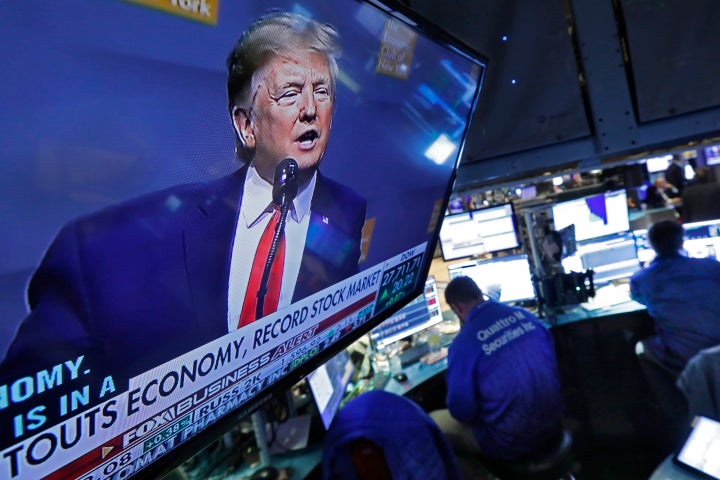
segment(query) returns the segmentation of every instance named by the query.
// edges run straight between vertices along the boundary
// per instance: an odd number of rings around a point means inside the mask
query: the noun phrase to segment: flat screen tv
[[[460,258],[475,256],[519,247],[519,241],[512,203],[508,203],[491,207],[446,215],[443,221],[440,233],[440,243],[443,259],[448,261]]]
[[[0,19],[2,82],[0,93],[0,206],[4,234],[0,238],[0,479],[141,477],[154,478],[166,473],[276,395],[284,391],[412,299],[421,295],[485,71],[484,58],[399,4],[348,0],[134,1],[52,2],[28,0],[5,4]]]
[[[556,203],[551,207],[555,228],[559,231],[571,225],[575,226],[575,240],[579,242],[595,239],[617,233],[629,231],[629,213],[627,201],[627,195],[625,190],[615,190]]]

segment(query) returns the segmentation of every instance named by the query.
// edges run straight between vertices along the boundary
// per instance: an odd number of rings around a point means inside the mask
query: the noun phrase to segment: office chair
[[[677,380],[677,385],[686,400],[686,409],[683,420],[689,423],[695,416],[700,415],[720,420],[720,345],[703,349],[689,360]]]
[[[564,429],[561,436],[550,446],[535,454],[531,455],[525,459],[516,461],[503,461],[495,459],[484,459],[483,463],[490,472],[501,480],[575,480],[572,470],[572,456],[573,438],[569,430]]]
[[[409,399],[381,390],[374,390],[359,395],[341,409],[332,423],[324,441],[323,452],[323,480],[455,480],[462,477],[457,460],[446,438],[427,413]]]

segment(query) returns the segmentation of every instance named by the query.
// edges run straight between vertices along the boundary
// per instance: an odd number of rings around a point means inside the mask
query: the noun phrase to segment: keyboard
[[[430,345],[427,343],[421,343],[421,344],[413,346],[399,354],[401,364],[403,368],[418,362],[422,357],[430,352]]]

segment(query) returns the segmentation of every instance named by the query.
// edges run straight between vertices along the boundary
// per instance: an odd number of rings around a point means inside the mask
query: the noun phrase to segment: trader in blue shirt
[[[675,381],[689,359],[701,350],[720,344],[720,262],[712,258],[688,258],[683,251],[684,230],[681,224],[674,220],[664,220],[654,224],[648,231],[648,238],[656,254],[655,258],[648,267],[635,273],[630,282],[631,297],[638,302],[646,305],[649,315],[653,318],[655,334],[636,343],[636,353],[644,375],[666,414],[674,418],[684,418],[679,409],[684,407],[682,398],[675,385]]]
[[[550,332],[528,311],[491,300],[485,300],[482,291],[470,277],[457,277],[448,284],[445,293],[446,301],[460,319],[462,327],[449,349],[448,357],[446,410],[433,411],[431,415],[459,455],[480,455],[500,460],[515,460],[522,459],[559,441],[562,430],[563,407],[560,382],[553,341]]]
[[[648,231],[648,239],[657,256],[648,267],[635,273],[630,282],[631,297],[638,302],[644,304],[654,321],[655,335],[641,341],[638,348],[670,371],[678,374],[690,358],[702,349],[720,344],[720,262],[712,258],[689,258],[683,252],[684,229],[676,220],[664,220],[654,224]]]

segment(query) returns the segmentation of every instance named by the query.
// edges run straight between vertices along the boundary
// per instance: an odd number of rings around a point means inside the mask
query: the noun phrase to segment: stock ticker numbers
[[[376,307],[376,312],[384,310],[409,294],[413,289],[419,277],[423,255],[419,254],[403,261],[397,265],[386,270],[383,274]]]

